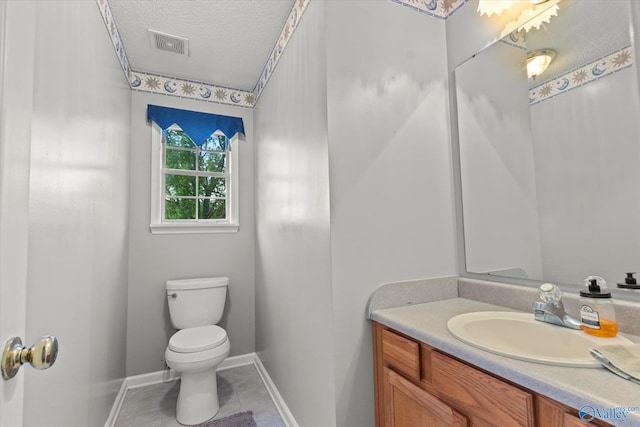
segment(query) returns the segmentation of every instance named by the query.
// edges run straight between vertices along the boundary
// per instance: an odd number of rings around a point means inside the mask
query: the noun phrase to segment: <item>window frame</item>
[[[238,167],[239,147],[237,134],[229,139],[229,149],[226,154],[227,158],[228,171],[226,200],[228,217],[223,220],[218,219],[164,220],[165,182],[165,176],[164,159],[165,147],[162,141],[163,131],[156,123],[152,121],[152,133],[151,144],[152,148],[151,159],[151,207],[150,229],[152,234],[188,234],[211,233],[230,233],[237,232],[239,228],[238,177]]]

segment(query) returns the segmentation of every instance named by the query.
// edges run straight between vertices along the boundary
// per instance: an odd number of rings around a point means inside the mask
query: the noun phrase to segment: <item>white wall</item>
[[[131,152],[129,274],[126,370],[128,376],[164,370],[164,353],[169,339],[175,331],[170,322],[165,291],[166,280],[174,279],[219,276],[229,276],[230,283],[225,313],[220,325],[226,329],[231,343],[231,355],[251,353],[255,348],[254,285],[254,218],[253,195],[253,112],[249,109],[139,92],[134,92],[132,96],[131,117]],[[150,231],[151,127],[146,114],[148,104],[240,117],[244,120],[246,139],[238,141],[239,167],[239,203],[240,227],[238,233],[206,234],[153,235]]]
[[[522,67],[526,59],[526,51],[498,41],[455,69],[459,134],[460,161],[464,217],[464,233],[467,271],[479,273],[516,268],[522,269],[531,278],[542,277],[542,262],[540,248],[540,236],[534,165],[534,152],[528,96],[529,86],[527,76]]]
[[[127,244],[130,93],[94,1],[24,2],[36,25],[28,43],[11,38],[9,42],[25,49],[25,57],[35,58],[32,62],[7,62],[9,76],[18,71],[32,78],[28,80],[3,82],[9,87],[19,85],[25,98],[20,115],[30,126],[30,158],[25,166],[29,173],[28,240],[27,317],[25,344],[31,345],[44,335],[53,334],[59,339],[60,351],[55,365],[47,371],[37,371],[27,366],[18,375],[25,379],[24,426],[100,425],[104,423],[124,376],[126,330]],[[18,16],[19,1],[9,6],[9,21]]]
[[[311,1],[255,109],[256,200],[256,347],[261,359],[300,426],[309,427],[328,427],[335,424],[333,349],[329,215],[329,181],[327,136],[324,2]]]
[[[456,270],[452,176],[450,155],[445,30],[445,22],[387,0],[365,1],[327,2],[327,70],[331,217],[333,322],[337,427],[366,427],[374,425],[373,372],[370,322],[365,319],[365,307],[369,296],[380,283],[455,274]]]
[[[640,198],[629,196],[637,194],[640,187],[640,175],[638,171],[640,123],[640,107],[636,69],[636,65],[532,106],[531,111],[533,129],[544,273],[545,278],[564,283],[582,284],[584,278],[591,275],[600,275],[613,287],[625,277],[624,273],[638,270],[637,255],[640,251],[640,230],[637,225],[640,214]]]

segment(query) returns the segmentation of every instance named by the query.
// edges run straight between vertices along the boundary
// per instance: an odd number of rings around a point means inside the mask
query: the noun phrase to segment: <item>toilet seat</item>
[[[230,343],[228,337],[221,345],[207,350],[189,353],[182,353],[171,350],[167,345],[165,352],[165,361],[171,368],[178,372],[184,372],[187,370],[193,370],[198,371],[204,369],[205,367],[214,368],[228,356],[230,349]]]
[[[205,326],[183,329],[177,332],[170,338],[168,348],[173,351],[179,353],[192,353],[204,351],[217,347],[224,343],[227,339],[227,334],[224,329],[216,325]]]

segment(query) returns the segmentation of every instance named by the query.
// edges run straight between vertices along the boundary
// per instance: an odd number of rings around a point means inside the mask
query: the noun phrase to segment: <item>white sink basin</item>
[[[620,335],[613,338],[600,338],[591,336],[580,330],[575,330],[534,320],[534,313],[510,312],[473,312],[459,315],[450,319],[447,325],[450,333],[458,339],[468,344],[493,353],[517,359],[538,363],[562,366],[595,368],[603,366],[589,354],[589,349],[599,345],[616,344],[628,344],[632,342]]]

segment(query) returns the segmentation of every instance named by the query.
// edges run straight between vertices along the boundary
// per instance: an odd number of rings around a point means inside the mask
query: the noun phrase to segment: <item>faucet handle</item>
[[[540,286],[539,291],[540,298],[547,303],[557,303],[561,300],[562,296],[562,292],[556,285],[549,283],[545,283]]]

